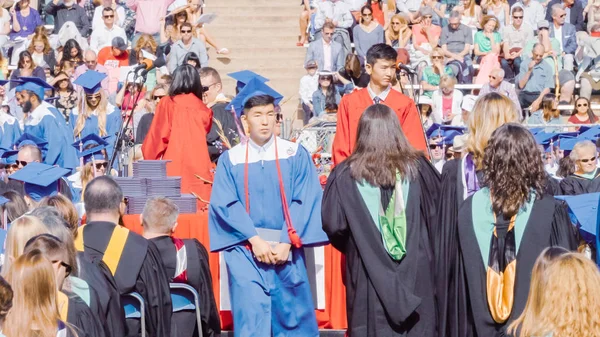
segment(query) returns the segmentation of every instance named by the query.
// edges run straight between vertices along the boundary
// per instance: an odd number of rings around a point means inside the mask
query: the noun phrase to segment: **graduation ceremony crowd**
[[[0,242],[0,337],[220,336],[224,297],[229,301],[235,337],[320,336],[315,285],[310,251],[331,244],[339,258],[332,267],[344,283],[347,336],[463,337],[468,336],[563,337],[600,336],[600,254],[597,249],[598,206],[600,202],[600,127],[590,99],[600,88],[600,2],[593,0],[507,1],[503,0],[400,0],[396,1],[306,0],[301,4],[299,48],[308,43],[299,97],[307,132],[324,121],[335,124],[335,133],[319,153],[328,152],[333,164],[330,172],[316,171],[314,149],[283,137],[282,95],[260,75],[246,69],[229,75],[237,81],[235,93],[225,93],[219,71],[209,66],[207,45],[224,55],[230,52],[211,37],[202,18],[204,3],[199,0],[66,0],[0,0]],[[137,232],[126,224],[127,194],[115,177],[131,176],[131,162],[163,159],[168,177],[181,177],[181,193],[195,195],[198,213],[207,215],[208,241],[176,236],[181,211],[170,197],[150,196],[139,219],[142,230]],[[217,285],[209,261],[217,252],[222,266]],[[180,304],[191,292],[198,300]],[[143,304],[133,315],[131,303]]]

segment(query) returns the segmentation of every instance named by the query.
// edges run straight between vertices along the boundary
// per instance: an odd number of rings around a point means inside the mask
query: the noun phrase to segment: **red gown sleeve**
[[[171,129],[171,117],[173,104],[174,104],[170,98],[166,98],[161,100],[157,106],[154,117],[146,137],[142,145],[142,152],[145,160],[156,160],[161,159],[167,148],[169,142]]]
[[[332,153],[334,165],[341,163],[344,160],[351,154],[349,134],[350,133],[349,108],[349,102],[351,95],[347,95],[341,98],[337,115],[336,132],[332,147]]]
[[[206,118],[203,118],[203,125],[207,136],[210,131],[212,127],[213,117],[213,113],[212,109],[211,109],[206,106],[204,106],[203,109],[206,113],[202,115]]]

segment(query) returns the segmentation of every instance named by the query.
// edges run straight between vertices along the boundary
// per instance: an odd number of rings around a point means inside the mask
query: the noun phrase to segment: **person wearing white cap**
[[[466,123],[478,97],[474,95],[464,95],[461,106],[462,113],[456,116],[452,119],[451,126],[459,126],[466,127]]]

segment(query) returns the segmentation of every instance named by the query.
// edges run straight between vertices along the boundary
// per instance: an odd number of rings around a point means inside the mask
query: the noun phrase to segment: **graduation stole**
[[[124,248],[129,234],[129,230],[116,224],[103,255],[102,260],[107,266],[111,272],[112,275],[115,276],[119,262],[123,253]],[[86,225],[84,225],[79,227],[77,236],[74,242],[76,250],[79,251],[84,252],[84,229]]]
[[[381,201],[379,207],[379,229],[382,235],[384,246],[390,256],[396,261],[401,261],[406,254],[407,223],[406,214],[406,197],[409,193],[404,193],[404,190],[408,190],[408,184],[403,183],[402,179],[398,176],[392,196],[384,212]]]
[[[586,178],[584,179],[592,180],[594,179],[600,175],[597,168],[593,172],[580,174],[574,174],[574,176],[581,178]]]
[[[503,229],[498,225],[496,214],[493,213],[491,195],[488,188],[484,188],[474,194],[472,207],[473,225],[486,271],[486,291],[488,307],[492,317],[496,323],[505,323],[510,316],[514,302],[514,291],[516,271],[516,256],[531,210],[535,196],[531,196],[522,209],[515,215],[511,217],[503,237],[499,237],[499,229]],[[500,240],[504,240],[504,251],[500,250]]]
[[[170,237],[177,250],[176,257],[176,268],[174,277],[172,282],[179,283],[187,283],[188,279],[187,272],[187,253],[185,245],[183,240],[175,237]]]
[[[291,245],[296,248],[300,248],[303,246],[300,238],[292,224],[292,223],[284,187],[278,155],[277,141],[277,137],[273,135],[274,139],[275,155],[275,161],[277,169],[281,200],[286,225]],[[245,199],[246,205],[246,212],[250,215],[249,190],[249,176],[248,172],[249,160],[249,144],[250,140],[248,139],[246,143],[245,161],[244,172]]]
[[[58,306],[60,319],[64,322],[67,322],[68,314],[69,303],[67,295],[60,291],[58,291],[57,294],[57,304]]]

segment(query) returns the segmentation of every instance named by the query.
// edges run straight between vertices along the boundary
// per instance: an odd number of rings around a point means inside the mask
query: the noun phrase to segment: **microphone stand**
[[[422,128],[425,144],[428,145],[428,139],[427,141],[426,131],[424,127],[424,122],[419,103],[418,102],[413,84],[418,73],[405,71],[399,68],[396,74],[398,83],[400,84],[401,91],[404,91],[401,80],[401,73],[405,73],[411,83],[410,88],[411,88],[409,98],[411,95],[421,122],[421,130]],[[427,151],[429,158],[432,158],[431,149],[427,146]]]
[[[142,90],[139,90],[135,97],[131,93],[128,106],[131,106],[131,113],[126,117],[125,121],[121,126],[116,139],[113,145],[113,152],[108,167],[105,174],[109,176],[117,156],[117,152],[120,152],[122,157],[119,163],[119,172],[122,173],[121,176],[128,176],[128,165],[124,164],[127,151],[123,151],[127,144],[125,143],[124,134],[127,129],[129,124],[132,120],[135,108],[137,107]],[[135,84],[137,79],[141,77],[143,79],[142,84],[146,82],[147,71],[142,70],[141,75],[132,70],[127,74],[126,80],[132,72],[134,74],[133,83]],[[122,145],[119,147],[119,142]],[[127,86],[127,80],[125,84]],[[126,146],[130,148],[132,146]]]

